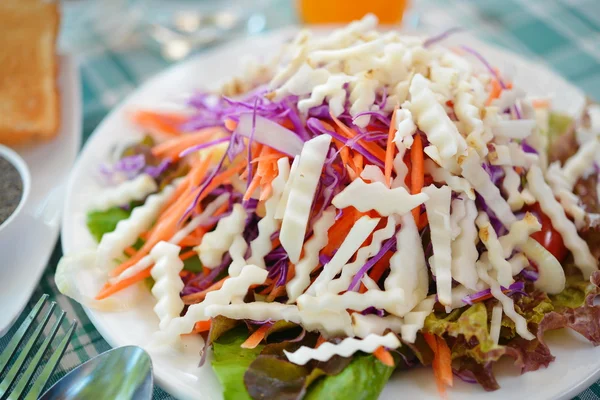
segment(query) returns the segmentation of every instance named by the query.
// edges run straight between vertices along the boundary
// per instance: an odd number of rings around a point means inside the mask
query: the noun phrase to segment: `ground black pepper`
[[[23,182],[20,174],[14,165],[4,158],[0,156],[0,225],[6,220],[7,220],[17,207],[21,199],[23,192]]]

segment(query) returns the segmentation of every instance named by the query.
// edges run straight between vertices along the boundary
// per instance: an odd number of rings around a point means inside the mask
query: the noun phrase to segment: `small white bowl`
[[[0,157],[2,157],[9,161],[17,170],[21,177],[23,185],[23,189],[20,201],[16,208],[13,212],[5,221],[0,224],[0,244],[3,240],[4,234],[7,234],[7,228],[18,219],[18,216],[23,209],[28,199],[31,187],[31,176],[27,165],[21,156],[19,155],[13,150],[5,146],[0,144]]]

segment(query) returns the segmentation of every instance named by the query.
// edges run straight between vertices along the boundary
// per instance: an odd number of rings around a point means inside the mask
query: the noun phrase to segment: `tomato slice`
[[[564,245],[564,243],[560,233],[553,228],[551,221],[542,211],[538,203],[536,203],[529,207],[529,211],[536,215],[542,226],[541,230],[531,235],[532,238],[537,241],[552,254],[556,257],[558,261],[562,261],[567,255],[568,251]]]

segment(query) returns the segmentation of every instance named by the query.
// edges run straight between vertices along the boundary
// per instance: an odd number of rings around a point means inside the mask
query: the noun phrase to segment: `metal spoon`
[[[125,346],[110,350],[95,357],[71,371],[41,396],[41,400],[59,399],[63,400],[74,399],[82,400],[151,399],[153,386],[152,364],[150,356],[141,348],[136,346]]]

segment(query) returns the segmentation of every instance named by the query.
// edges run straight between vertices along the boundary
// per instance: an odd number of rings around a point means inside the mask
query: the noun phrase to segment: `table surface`
[[[416,0],[416,7],[404,23],[430,30],[439,31],[454,26],[463,26],[483,39],[535,59],[541,60],[594,98],[600,101],[600,0],[483,0],[473,1],[449,0]],[[80,63],[83,98],[83,136],[84,142],[112,107],[148,78],[169,65],[157,52],[144,47],[133,48],[112,46],[101,34],[97,34],[94,45],[76,53]],[[80,323],[73,340],[51,381],[56,381],[71,369],[92,357],[110,348],[89,320],[81,307],[58,292],[53,279],[55,268],[62,254],[60,241],[55,249],[44,274],[32,298],[32,304],[44,293],[48,293],[71,318],[76,318]],[[273,29],[297,22],[293,9],[287,0],[273,0],[265,13],[268,29]],[[575,398],[585,400],[600,399],[600,380]],[[172,397],[157,387],[154,393],[154,399],[168,399]],[[64,26],[61,39],[68,39],[70,35],[74,35],[69,26]],[[15,327],[0,342],[0,350],[4,348]],[[66,321],[61,329],[68,328]],[[26,312],[32,307],[29,303]]]

